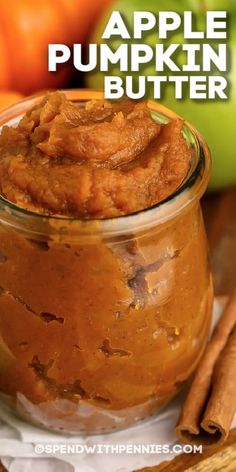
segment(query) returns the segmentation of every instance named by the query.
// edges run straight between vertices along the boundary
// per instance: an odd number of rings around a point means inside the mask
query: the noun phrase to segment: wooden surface
[[[229,294],[236,284],[236,187],[223,192],[214,194],[209,194],[203,199],[202,204],[203,211],[209,243],[210,251],[210,257],[212,266],[215,289],[215,295],[224,297]],[[165,462],[158,466],[141,470],[144,472],[222,472],[236,472],[236,429],[231,432],[227,442],[223,446],[208,450],[202,454],[184,454],[177,457],[170,462]],[[5,472],[5,469],[0,465],[0,472]]]
[[[231,431],[228,439],[224,445],[208,449],[201,454],[182,454],[176,457],[171,461],[164,462],[158,466],[156,466],[139,470],[138,472],[209,472],[236,472],[236,429]]]

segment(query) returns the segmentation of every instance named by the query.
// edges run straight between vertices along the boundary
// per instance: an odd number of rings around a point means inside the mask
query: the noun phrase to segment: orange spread
[[[102,218],[127,214],[152,206],[172,193],[182,182],[188,171],[190,159],[190,151],[181,132],[182,120],[175,120],[165,125],[158,125],[152,117],[146,102],[125,101],[115,104],[100,100],[88,102],[84,108],[67,100],[62,93],[56,92],[47,96],[24,116],[16,128],[4,126],[0,139],[0,180],[1,192],[6,198],[20,206],[37,211],[85,218],[94,217]]]
[[[31,215],[19,211],[20,218],[10,225],[5,222],[12,209],[1,213],[0,237],[0,397],[16,407],[23,416],[48,428],[76,433],[101,432],[124,427],[145,417],[167,403],[179,390],[192,373],[205,347],[211,318],[212,289],[207,256],[207,245],[198,198],[164,224],[153,223],[148,229],[140,231],[136,222],[142,220],[143,213],[133,216],[126,232],[107,238],[101,229],[97,232],[92,230],[114,221],[88,221],[92,218],[125,215],[155,204],[174,192],[184,180],[189,168],[191,152],[182,134],[182,120],[175,120],[162,125],[155,122],[146,104],[127,101],[114,104],[102,101],[88,102],[85,107],[69,102],[63,94],[57,92],[48,95],[24,116],[16,127],[4,127],[0,139],[0,186],[2,195],[20,207],[47,215],[79,216],[87,221],[37,217],[38,232],[29,231]],[[73,233],[74,225],[91,228],[86,239],[80,231]],[[40,220],[45,222],[42,230]]]

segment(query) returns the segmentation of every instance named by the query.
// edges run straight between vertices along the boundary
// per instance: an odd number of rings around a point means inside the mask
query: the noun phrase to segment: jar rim
[[[195,149],[195,163],[192,162],[192,167],[179,187],[166,198],[153,205],[129,214],[105,218],[81,218],[69,217],[58,215],[49,215],[35,212],[18,206],[6,199],[0,195],[0,220],[1,222],[27,232],[40,235],[44,234],[44,224],[47,234],[49,224],[53,233],[63,228],[66,233],[66,225],[68,225],[68,230],[81,234],[93,235],[98,232],[104,236],[124,235],[132,231],[142,231],[150,227],[165,223],[175,217],[187,207],[196,200],[200,200],[209,182],[211,167],[211,157],[209,149],[205,141],[196,129],[190,124],[183,119],[185,129],[194,143]],[[5,125],[11,125],[28,111],[38,100],[44,96],[47,90],[29,97],[7,108],[0,113],[0,129]],[[92,99],[99,99],[103,98],[103,91],[90,89],[67,89],[62,91],[69,100],[81,102],[85,102]],[[147,103],[151,111],[158,114],[163,120],[170,121],[171,119],[182,118],[173,111],[164,106],[152,100],[148,100]],[[24,228],[24,226],[27,219],[27,224]],[[2,213],[5,212],[3,218]]]

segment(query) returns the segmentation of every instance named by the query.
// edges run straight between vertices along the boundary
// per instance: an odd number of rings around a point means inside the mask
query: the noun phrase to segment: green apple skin
[[[89,42],[102,43],[101,37],[111,13],[114,10],[120,11],[127,24],[132,29],[132,17],[134,11],[142,10],[151,11],[156,14],[160,11],[176,11],[180,13],[191,10],[196,14],[197,22],[199,28],[203,27],[204,21],[204,8],[210,10],[227,10],[229,19],[228,43],[230,50],[230,69],[227,77],[230,83],[227,100],[175,100],[173,86],[167,86],[161,102],[168,107],[172,109],[195,126],[206,140],[211,150],[213,162],[212,177],[210,183],[210,189],[217,189],[236,184],[236,146],[235,142],[236,132],[236,0],[146,0],[144,5],[143,0],[117,0],[112,3],[110,8],[100,20]],[[86,83],[89,88],[103,88],[104,80],[104,75],[98,71],[86,75]],[[177,32],[170,37],[167,44],[185,41],[182,32]],[[153,46],[157,41],[157,33],[146,34],[144,42]],[[116,48],[123,42],[120,38],[107,41],[110,46]],[[152,67],[148,67],[142,74],[151,75],[157,75]],[[118,69],[114,68],[109,74],[124,76]],[[153,99],[151,89],[148,97]]]

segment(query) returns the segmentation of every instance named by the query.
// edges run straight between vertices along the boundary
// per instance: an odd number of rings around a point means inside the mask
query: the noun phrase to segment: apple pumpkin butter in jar
[[[204,226],[199,202],[208,182],[210,170],[210,158],[207,146],[195,130],[169,110],[153,102],[119,101],[111,102],[103,100],[101,92],[71,90],[28,99],[1,113],[0,160],[0,399],[23,417],[34,423],[56,431],[90,434],[123,428],[149,416],[168,403],[179,391],[194,371],[204,350],[209,330],[213,295]]]

